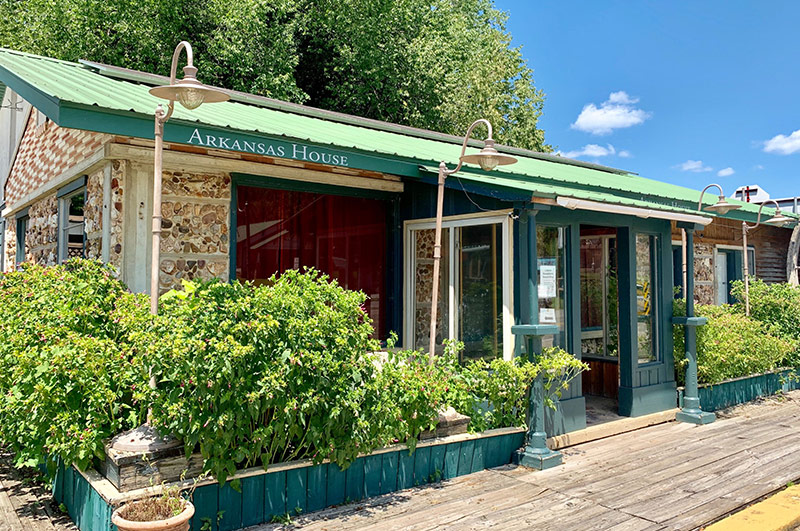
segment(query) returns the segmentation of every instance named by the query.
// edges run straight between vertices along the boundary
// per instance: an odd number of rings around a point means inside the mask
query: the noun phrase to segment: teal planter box
[[[410,453],[404,445],[396,445],[358,458],[345,471],[331,463],[313,464],[307,460],[273,465],[266,472],[261,467],[239,471],[235,476],[241,483],[241,492],[237,492],[227,484],[221,487],[215,482],[205,481],[196,488],[193,499],[196,511],[191,523],[191,530],[199,531],[206,522],[211,524],[210,531],[227,531],[269,522],[275,517],[291,514],[303,513],[455,477],[510,463],[513,452],[524,444],[524,429],[507,428],[471,435],[460,435],[420,442],[415,452]],[[53,487],[54,500],[65,505],[75,525],[82,531],[100,531],[117,530],[111,523],[111,513],[119,504],[153,495],[153,488],[121,493],[106,479],[94,470],[80,472],[70,467],[58,470]]]
[[[800,389],[800,384],[797,374],[794,369],[785,369],[757,375],[743,377],[724,381],[714,385],[704,384],[698,390],[702,411],[714,411],[749,402],[760,397],[773,395],[779,392],[787,392],[793,390]],[[679,407],[683,407],[683,388],[678,388]]]

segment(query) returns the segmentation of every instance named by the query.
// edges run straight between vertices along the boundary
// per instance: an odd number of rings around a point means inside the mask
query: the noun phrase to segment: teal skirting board
[[[789,369],[728,380],[712,385],[701,385],[698,390],[702,411],[715,411],[754,400],[760,397],[773,395],[779,392],[787,392],[793,390],[800,389],[800,383],[794,369]],[[679,396],[679,404],[682,408],[683,400],[683,387],[678,390]]]
[[[234,490],[229,483],[221,487],[216,482],[196,487],[193,498],[196,511],[191,524],[191,530],[226,531],[268,522],[287,514],[295,515],[476,472],[484,469],[508,464],[514,451],[523,445],[525,433],[521,430],[500,429],[473,436],[455,436],[421,443],[413,454],[398,446],[360,457],[345,470],[332,463],[314,465],[309,463],[273,465],[270,470],[240,474],[241,492]],[[116,528],[110,524],[111,512],[122,500],[134,498],[136,493],[118,493],[110,483],[95,472],[82,473],[70,467],[58,470],[53,487],[56,501],[65,505],[74,523],[83,531],[105,531]]]

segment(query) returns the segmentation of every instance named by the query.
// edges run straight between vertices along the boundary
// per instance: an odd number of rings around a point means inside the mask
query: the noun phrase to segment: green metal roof
[[[439,161],[457,161],[461,140],[456,137],[296,105],[234,92],[231,102],[203,106],[190,112],[177,105],[174,114],[165,129],[165,140],[178,142],[178,134],[199,127],[257,138],[303,142],[346,151],[360,157],[353,166],[377,170],[384,163],[384,171],[419,178],[427,172],[419,166],[438,166]],[[82,64],[67,62],[0,48],[0,81],[10,87],[61,126],[145,138],[153,138],[153,110],[162,101],[148,94],[150,86],[163,83],[163,77],[87,62]],[[519,163],[488,173],[465,167],[460,174],[466,180],[498,190],[520,191],[543,197],[562,196],[686,213],[695,213],[700,191],[645,178],[628,172],[545,154],[499,146],[518,157]],[[759,206],[733,200],[744,207],[728,214],[728,218],[753,220]],[[711,205],[717,200],[714,188],[703,200]]]

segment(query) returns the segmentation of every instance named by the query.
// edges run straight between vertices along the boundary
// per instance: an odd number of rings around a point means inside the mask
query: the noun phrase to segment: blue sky
[[[534,72],[535,84],[547,94],[541,123],[549,143],[568,156],[633,171],[644,176],[696,188],[717,181],[730,196],[738,185],[760,184],[773,198],[800,195],[800,30],[800,2],[746,1],[554,1],[496,0],[496,6],[509,13],[508,29]]]

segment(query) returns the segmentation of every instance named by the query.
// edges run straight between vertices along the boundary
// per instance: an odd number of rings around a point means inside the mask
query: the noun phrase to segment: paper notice
[[[538,294],[540,299],[545,298],[555,298],[557,293],[556,286],[556,265],[546,265],[540,264],[539,269],[539,277]]]
[[[539,314],[539,320],[541,324],[556,324],[556,316],[555,309],[551,308],[541,308]]]

